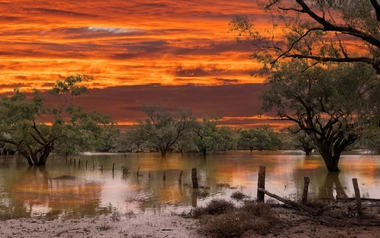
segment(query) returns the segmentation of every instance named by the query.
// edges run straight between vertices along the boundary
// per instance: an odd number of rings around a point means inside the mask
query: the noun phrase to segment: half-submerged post
[[[86,170],[87,170],[88,160],[86,160],[85,165]]]
[[[163,181],[166,181],[166,169],[163,173]]]
[[[264,166],[259,166],[258,181],[258,185],[257,183],[258,188],[257,195],[257,202],[264,202],[264,198],[265,194],[261,191],[260,192],[259,188],[264,189],[265,189],[265,179],[266,167]]]
[[[307,204],[308,194],[308,188],[310,181],[309,177],[304,177],[304,186],[302,198],[302,202],[303,204]]]
[[[358,185],[357,178],[353,178],[352,180],[355,194],[356,202],[356,206],[359,217],[362,218],[364,214],[363,213],[361,206],[361,202],[360,191]]]
[[[182,184],[182,182],[183,170],[180,171],[179,180],[179,184]]]
[[[198,189],[198,183],[197,174],[197,170],[196,168],[192,168],[192,177],[191,175],[193,187],[194,189]]]

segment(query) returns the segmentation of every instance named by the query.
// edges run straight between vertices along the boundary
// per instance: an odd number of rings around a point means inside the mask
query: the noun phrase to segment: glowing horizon
[[[112,115],[119,124],[129,125],[142,115],[136,108],[140,108],[142,104],[159,104],[166,107],[184,107],[202,115],[206,114],[236,118],[223,120],[223,125],[233,123],[249,126],[257,124],[257,119],[251,118],[258,114],[257,97],[263,88],[258,85],[265,80],[259,75],[251,76],[258,69],[258,65],[249,59],[254,46],[247,41],[237,42],[235,33],[230,33],[229,24],[236,15],[255,17],[260,28],[270,27],[267,15],[259,10],[251,0],[240,0],[232,2],[226,0],[216,1],[175,2],[166,0],[141,2],[136,0],[126,1],[113,0],[100,2],[70,0],[62,2],[38,0],[34,1],[18,0],[10,1],[0,0],[0,11],[8,13],[0,17],[2,26],[0,32],[0,94],[11,92],[16,88],[26,92],[36,88],[44,91],[52,87],[56,80],[61,80],[70,75],[85,74],[95,78],[88,85],[94,95],[80,100],[85,107]],[[250,120],[235,120],[237,117],[246,117]]]

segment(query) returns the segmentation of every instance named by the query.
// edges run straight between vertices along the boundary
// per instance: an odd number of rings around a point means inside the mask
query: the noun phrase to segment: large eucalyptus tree
[[[292,121],[312,139],[317,149],[322,156],[328,170],[332,172],[340,171],[338,165],[341,154],[345,148],[355,142],[374,121],[378,116],[378,112],[374,105],[380,102],[380,98],[376,95],[380,87],[379,75],[369,66],[363,63],[342,63],[338,64],[332,63],[316,66],[310,66],[306,60],[295,59],[289,62],[278,64],[272,76],[268,78],[269,87],[261,96],[263,112],[274,111],[281,119]]]

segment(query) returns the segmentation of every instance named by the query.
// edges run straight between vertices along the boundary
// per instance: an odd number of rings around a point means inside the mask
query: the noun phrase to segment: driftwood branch
[[[318,212],[318,211],[300,203],[289,200],[281,197],[275,194],[273,194],[264,189],[260,188],[258,188],[259,191],[284,203],[290,205],[294,207],[297,207],[303,210],[308,212],[309,213],[314,215],[319,213]]]

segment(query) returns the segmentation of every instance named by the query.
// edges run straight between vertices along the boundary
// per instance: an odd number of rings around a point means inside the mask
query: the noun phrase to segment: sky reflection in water
[[[378,188],[380,184],[380,161],[378,156],[358,154],[354,155],[343,155],[340,163],[341,173],[328,173],[320,156],[315,155],[307,157],[298,151],[264,152],[235,151],[224,154],[211,155],[206,158],[200,156],[172,154],[163,160],[159,154],[90,154],[69,157],[67,161],[62,157],[56,155],[49,158],[46,168],[29,168],[23,159],[11,156],[0,157],[0,218],[43,216],[54,218],[63,217],[80,217],[115,212],[177,212],[188,211],[195,206],[202,206],[214,198],[232,200],[231,193],[239,191],[255,200],[257,192],[257,173],[260,165],[266,166],[266,189],[272,193],[295,200],[301,200],[304,177],[310,177],[309,194],[310,199],[320,198],[353,197],[352,178],[357,178],[362,196],[380,199]],[[191,185],[191,168],[197,168],[200,189],[195,193]],[[129,173],[123,175],[122,166],[128,168]],[[178,180],[183,169],[182,183]],[[111,171],[114,164],[115,171]],[[164,180],[164,170],[166,175]]]

